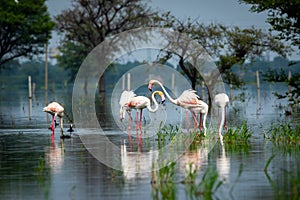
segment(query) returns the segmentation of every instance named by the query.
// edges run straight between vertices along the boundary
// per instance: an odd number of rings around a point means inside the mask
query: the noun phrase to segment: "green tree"
[[[39,54],[44,52],[44,47],[45,43],[47,43],[51,36],[51,31],[55,25],[47,11],[47,7],[45,4],[45,0],[30,0],[24,1],[2,0],[0,7],[0,67],[4,67],[4,64],[16,58],[23,57],[31,57]]]
[[[279,38],[287,41],[291,41],[293,45],[297,46],[300,50],[300,0],[275,0],[277,1],[271,0],[240,0],[241,4],[242,3],[252,4],[251,11],[254,12],[267,12],[268,14],[267,22],[272,26],[272,29],[279,32]],[[280,76],[281,71],[270,71],[265,75],[265,79],[269,81],[285,82],[289,84],[291,88],[291,90],[282,95],[276,93],[278,98],[287,98],[293,104],[297,104],[300,100],[299,80],[300,74],[298,73],[294,74],[290,79],[287,75]],[[290,66],[294,65],[293,61]]]
[[[281,39],[285,39],[289,41],[292,41],[293,45],[300,47],[300,0],[238,0],[242,3],[251,4],[252,6],[250,11],[259,13],[262,12],[267,12],[268,16],[267,21],[272,27],[275,31],[279,31],[280,33],[279,35]]]
[[[212,24],[206,25],[195,20],[189,19],[186,21],[175,19],[172,27],[179,32],[186,34],[202,46],[216,61],[216,65],[218,66],[219,72],[211,74],[210,80],[216,80],[221,73],[222,78],[225,83],[231,83],[238,88],[242,86],[245,83],[231,70],[234,65],[243,65],[246,61],[262,56],[264,52],[275,52],[282,56],[286,56],[287,53],[290,52],[290,48],[286,46],[273,35],[269,32],[264,32],[261,30],[253,27],[242,29],[236,26],[232,27],[227,27],[220,24]],[[175,54],[172,52],[167,52],[165,55],[163,54],[164,59],[160,59],[165,62],[173,56],[180,58],[178,64],[184,73],[190,80],[193,89],[203,80],[201,76],[192,64],[187,61],[188,55],[186,50],[184,48],[188,45],[181,45],[176,47],[176,49],[181,48],[181,54]],[[206,86],[210,92],[215,88],[216,81],[209,82],[211,83],[206,82]],[[209,103],[211,103],[211,99],[209,97]],[[201,52],[198,53],[200,56]]]
[[[73,2],[73,8],[64,11],[55,17],[55,20],[57,24],[57,30],[63,34],[62,46],[60,47],[62,54],[58,59],[59,65],[70,69],[74,73],[73,80],[75,75],[83,60],[93,48],[105,40],[105,38],[131,29],[153,25],[159,21],[158,12],[154,11],[146,4],[142,1],[138,0],[117,0],[113,1],[99,0],[79,0]]]

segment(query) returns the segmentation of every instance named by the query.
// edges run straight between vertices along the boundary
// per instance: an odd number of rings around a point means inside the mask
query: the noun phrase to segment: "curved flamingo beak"
[[[149,83],[148,86],[149,91],[153,92],[152,91],[153,84]]]
[[[163,93],[161,97],[162,98],[161,101],[163,105],[165,101],[165,97]]]

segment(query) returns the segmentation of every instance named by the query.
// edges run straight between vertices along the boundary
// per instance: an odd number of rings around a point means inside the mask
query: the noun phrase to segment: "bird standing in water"
[[[59,103],[55,102],[52,102],[47,105],[47,106],[43,108],[43,111],[52,115],[52,120],[51,124],[49,128],[52,132],[52,136],[54,136],[54,130],[57,124],[56,122],[56,118],[57,116],[60,117],[61,136],[62,137],[64,137],[63,124],[64,109]]]
[[[226,130],[228,129],[226,122],[226,108],[225,108],[229,103],[229,97],[224,93],[220,93],[216,95],[214,99],[215,104],[220,108],[221,108],[221,122],[219,124],[219,128],[218,133],[220,141],[222,142],[223,137],[222,134],[223,125]],[[219,115],[219,110],[218,112],[218,117]]]
[[[148,89],[151,91],[154,84],[158,84],[162,89],[167,97],[171,102],[172,103],[185,109],[186,109],[186,116],[188,125],[188,129],[189,128],[188,117],[188,112],[187,110],[190,110],[194,119],[194,130],[196,130],[198,123],[196,117],[197,114],[200,114],[200,119],[202,118],[201,115],[204,114],[203,122],[201,119],[199,124],[200,126],[200,131],[201,129],[201,124],[203,124],[204,130],[204,135],[206,135],[206,119],[208,111],[208,106],[206,103],[199,99],[199,96],[197,95],[195,90],[190,89],[183,91],[183,92],[177,99],[173,99],[168,93],[162,83],[157,80],[150,80],[148,85]]]
[[[128,130],[130,130],[130,126],[132,121],[131,111],[132,109],[136,109],[137,110],[136,117],[136,127],[141,129],[142,127],[142,111],[145,107],[146,108],[151,112],[156,112],[158,109],[158,104],[155,98],[155,94],[158,94],[161,98],[162,104],[165,100],[164,94],[160,91],[157,91],[153,92],[151,96],[152,100],[154,103],[155,107],[153,109],[151,106],[151,102],[149,98],[144,96],[136,96],[136,94],[132,91],[124,91],[121,96],[120,101],[120,120],[122,121],[125,117],[125,111],[127,112],[130,118],[130,123],[128,127]],[[139,125],[138,124],[138,111],[140,112],[140,116]]]

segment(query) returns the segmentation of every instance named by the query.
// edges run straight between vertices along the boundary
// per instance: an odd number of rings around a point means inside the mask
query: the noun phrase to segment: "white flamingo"
[[[198,125],[197,119],[196,116],[198,114],[204,114],[203,121],[202,120],[204,131],[204,135],[206,135],[206,129],[207,131],[206,124],[206,119],[208,112],[208,105],[204,102],[200,100],[199,101],[199,96],[197,95],[195,90],[190,89],[183,91],[183,92],[177,99],[173,99],[168,93],[162,83],[157,80],[150,80],[149,83],[148,88],[151,92],[152,90],[153,85],[157,83],[162,89],[167,97],[170,101],[170,102],[187,110],[187,109],[190,110],[194,119],[194,124]],[[197,127],[195,125],[194,129],[194,131]],[[201,121],[199,124],[201,125]],[[187,111],[186,114],[187,116]]]
[[[220,108],[221,108],[222,115],[221,116],[221,123],[220,121],[218,133],[220,141],[224,140],[223,139],[222,133],[223,127],[227,130],[226,119],[226,111],[225,107],[229,104],[229,97],[224,93],[220,93],[216,95],[214,99],[215,104]],[[219,109],[218,111],[218,117],[219,115]]]
[[[57,116],[60,117],[61,136],[62,137],[64,137],[63,130],[63,123],[64,109],[59,103],[55,102],[52,102],[47,105],[47,106],[43,108],[43,111],[52,115],[52,121],[50,127],[49,127],[52,132],[52,136],[54,136],[54,131],[56,124],[56,118]]]
[[[130,118],[130,125],[128,126],[128,130],[130,130],[130,126],[132,121],[131,111],[132,109],[136,109],[137,110],[136,117],[136,121],[137,123],[138,113],[139,110],[140,114],[140,119],[139,124],[140,130],[142,126],[142,111],[145,107],[146,108],[151,112],[156,112],[158,109],[158,104],[155,98],[155,94],[158,94],[161,98],[162,103],[164,103],[165,99],[164,95],[161,91],[157,91],[153,92],[151,96],[152,100],[154,103],[154,108],[151,107],[151,102],[149,98],[144,96],[136,96],[136,94],[132,91],[124,91],[121,96],[119,104],[120,104],[120,120],[122,121],[125,117],[125,111],[127,112]],[[139,127],[138,126],[136,123],[137,127]]]

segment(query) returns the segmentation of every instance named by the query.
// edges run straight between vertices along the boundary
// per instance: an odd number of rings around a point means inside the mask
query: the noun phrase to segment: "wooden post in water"
[[[124,73],[122,76],[122,91],[126,90],[125,89],[125,85],[126,77]]]
[[[205,92],[205,84],[203,80],[202,82],[201,87],[201,91],[202,95],[201,93],[201,99],[204,100]]]
[[[33,119],[32,118],[32,87],[31,80],[31,76],[28,76],[28,91],[29,105],[29,120]]]
[[[128,73],[127,76],[127,89],[130,91],[131,86],[130,85],[131,80],[130,73]]]
[[[291,71],[289,69],[288,74],[288,81],[290,81],[291,77]],[[289,83],[288,85],[288,93],[290,93],[291,88]]]
[[[46,42],[45,49],[45,106],[47,106],[48,102],[48,42]],[[47,123],[49,122],[49,118],[47,112],[46,114],[46,119]]]
[[[172,73],[171,82],[171,87],[173,94],[175,91],[175,75],[176,74]]]
[[[260,108],[261,110],[260,105],[260,85],[259,72],[260,71],[256,70],[256,74],[257,86],[257,110],[256,114],[259,114],[260,112]]]

